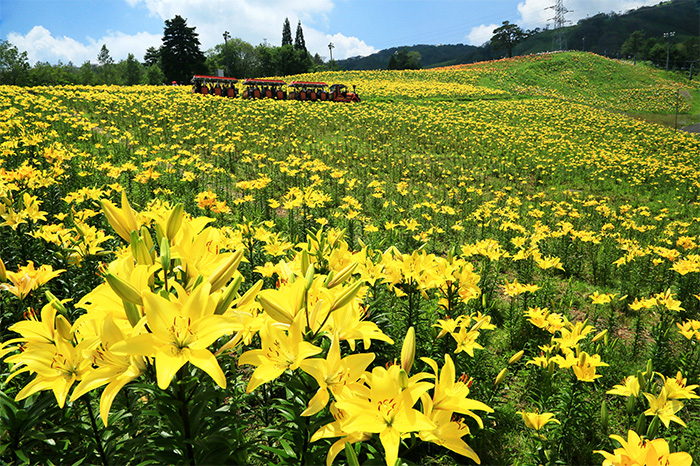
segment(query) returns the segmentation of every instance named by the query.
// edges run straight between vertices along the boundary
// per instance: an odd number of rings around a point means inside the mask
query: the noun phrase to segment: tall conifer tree
[[[188,27],[185,19],[177,15],[171,20],[165,20],[163,43],[161,50],[161,63],[162,69],[168,81],[176,81],[180,83],[189,82],[193,74],[202,74],[207,73],[206,58],[200,49],[200,42],[194,27]]]
[[[282,38],[282,46],[288,45],[292,45],[292,39],[291,26],[289,21],[286,17],[283,25]]]
[[[302,28],[301,21],[298,21],[298,22],[294,44],[294,48],[297,50],[304,51],[302,52],[307,52],[305,41]]]

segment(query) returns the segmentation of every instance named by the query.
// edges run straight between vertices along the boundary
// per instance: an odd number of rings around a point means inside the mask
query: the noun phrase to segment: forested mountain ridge
[[[663,33],[675,32],[671,46],[671,66],[687,67],[688,56],[699,59],[700,15],[700,0],[674,0],[647,7],[643,7],[625,12],[612,12],[602,13],[580,20],[574,25],[557,30],[550,29],[525,31],[526,38],[515,46],[513,53],[517,56],[555,50],[557,34],[563,33],[565,48],[569,50],[584,50],[611,57],[624,57],[630,53],[622,47],[635,31],[640,31],[643,38],[642,48],[648,52],[644,58],[657,62],[666,60],[666,42]],[[385,49],[366,57],[354,57],[336,62],[342,70],[386,69],[391,56],[401,50],[420,53],[422,68],[461,64],[504,57],[505,51],[493,49],[488,42],[479,47],[461,44],[445,45],[417,45]],[[694,45],[695,49],[687,50]]]

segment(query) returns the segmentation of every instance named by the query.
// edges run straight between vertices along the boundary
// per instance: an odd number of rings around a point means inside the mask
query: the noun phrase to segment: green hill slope
[[[427,70],[407,71],[353,71],[316,73],[286,78],[355,84],[364,100],[410,100],[415,101],[553,98],[646,117],[652,115],[655,121],[669,123],[663,119],[663,115],[674,115],[678,104],[681,125],[698,122],[698,93],[700,83],[644,65],[610,59],[592,53],[576,52],[562,52],[535,55]]]

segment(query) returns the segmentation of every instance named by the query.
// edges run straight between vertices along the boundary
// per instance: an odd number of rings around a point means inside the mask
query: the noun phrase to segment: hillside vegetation
[[[365,100],[455,100],[516,99],[543,97],[560,99],[596,107],[636,114],[674,114],[677,104],[680,113],[689,115],[687,120],[694,120],[693,113],[698,113],[697,91],[700,87],[698,81],[688,81],[683,77],[666,73],[645,65],[609,59],[592,53],[568,52],[543,54],[426,70],[392,72],[386,71],[361,71],[329,72],[294,76],[293,79],[354,83]]]

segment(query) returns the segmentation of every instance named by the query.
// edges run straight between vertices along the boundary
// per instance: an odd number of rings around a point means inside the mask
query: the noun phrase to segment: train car
[[[243,99],[254,99],[269,98],[279,100],[324,101],[341,102],[360,102],[360,98],[353,85],[353,92],[348,92],[347,86],[343,84],[334,84],[330,86],[326,82],[293,81],[288,84],[284,81],[273,79],[247,79],[242,82],[244,88],[240,95]],[[239,81],[235,78],[200,75],[195,75],[192,79],[194,93],[231,97],[237,97],[239,92],[235,85]]]
[[[356,92],[355,86],[353,84],[353,92],[348,92],[346,85],[340,84],[334,84],[330,86],[330,100],[337,102],[359,102],[361,101],[359,96]]]
[[[289,100],[315,101],[319,100],[324,101],[328,100],[329,95],[326,88],[329,84],[322,82],[293,81],[287,85],[292,89],[289,93]]]
[[[212,95],[223,96],[233,98],[237,96],[238,92],[235,85],[238,81],[236,78],[228,77],[222,77],[202,75],[195,75],[191,80],[193,84],[192,92],[207,95]]]
[[[285,100],[287,97],[287,93],[285,89],[286,83],[280,80],[266,79],[247,79],[242,83],[245,88],[242,93],[242,98],[247,99],[271,98],[279,100]]]

